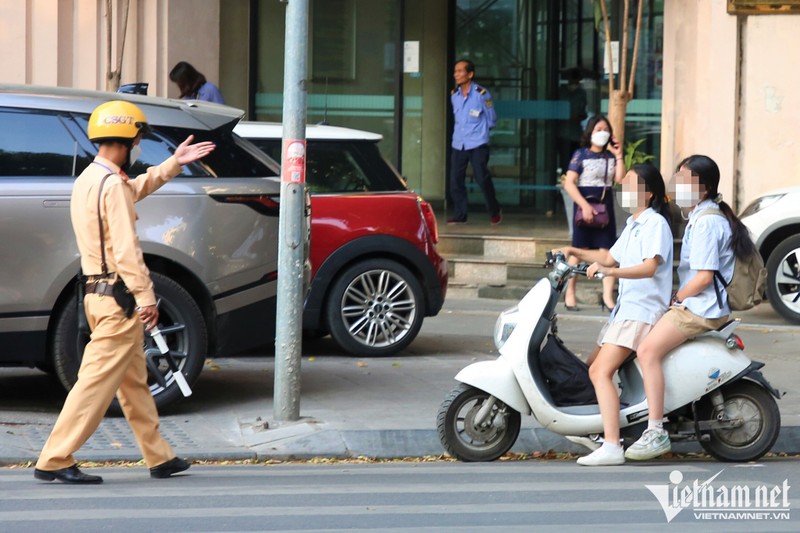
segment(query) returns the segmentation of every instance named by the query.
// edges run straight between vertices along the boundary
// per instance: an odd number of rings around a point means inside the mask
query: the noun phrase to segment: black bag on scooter
[[[561,406],[594,404],[597,402],[595,392],[588,373],[588,366],[564,346],[563,342],[556,336],[549,333],[547,340],[539,355],[540,369],[555,404]]]

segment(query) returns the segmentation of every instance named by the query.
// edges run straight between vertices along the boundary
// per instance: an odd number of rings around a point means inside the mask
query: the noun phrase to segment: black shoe
[[[183,459],[176,457],[168,461],[150,469],[150,474],[151,478],[167,478],[174,474],[187,470],[191,466],[190,463]]]
[[[447,224],[450,225],[462,225],[467,223],[467,221],[468,220],[464,219],[451,218],[447,220]]]
[[[77,484],[99,484],[103,482],[102,476],[90,475],[84,473],[75,465],[63,469],[50,471],[45,470],[35,469],[34,478],[45,481],[52,481],[57,480],[64,483]]]
[[[567,311],[576,312],[580,310],[578,306],[577,305],[573,306],[567,305],[565,303],[565,307]]]

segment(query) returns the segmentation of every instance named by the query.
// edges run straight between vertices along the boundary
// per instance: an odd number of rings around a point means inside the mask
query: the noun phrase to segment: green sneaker
[[[671,443],[668,435],[666,431],[662,429],[647,429],[639,439],[625,451],[624,458],[634,460],[648,460],[663,455],[671,450]]]

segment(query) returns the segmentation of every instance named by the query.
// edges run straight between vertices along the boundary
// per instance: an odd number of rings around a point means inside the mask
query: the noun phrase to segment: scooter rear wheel
[[[778,437],[780,430],[780,413],[774,397],[758,384],[745,380],[742,380],[722,388],[724,401],[721,407],[715,409],[708,396],[704,397],[699,404],[698,415],[701,420],[736,421],[736,428],[716,429],[710,431],[710,441],[700,441],[702,447],[711,455],[719,460],[729,462],[744,462],[757,460],[771,449]]]
[[[506,453],[513,445],[519,434],[521,423],[521,414],[497,399],[484,423],[476,424],[475,417],[490,397],[489,393],[468,385],[461,384],[450,392],[441,405],[437,418],[437,426],[441,442],[448,453],[462,461],[471,462],[493,461]]]

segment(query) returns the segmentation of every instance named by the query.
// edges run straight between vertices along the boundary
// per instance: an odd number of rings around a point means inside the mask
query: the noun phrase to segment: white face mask
[[[600,147],[604,147],[608,142],[610,138],[610,133],[606,131],[600,131],[592,133],[591,137],[591,141],[593,145]]]
[[[679,183],[675,185],[675,202],[679,207],[688,208],[695,206],[698,202],[700,198],[699,193],[694,191],[692,184],[685,184]]]
[[[142,150],[141,146],[138,144],[131,148],[129,158],[129,167],[132,166],[141,154]]]
[[[621,193],[620,202],[621,207],[628,211],[634,210],[638,208],[638,194],[632,191],[624,191],[624,189]]]

